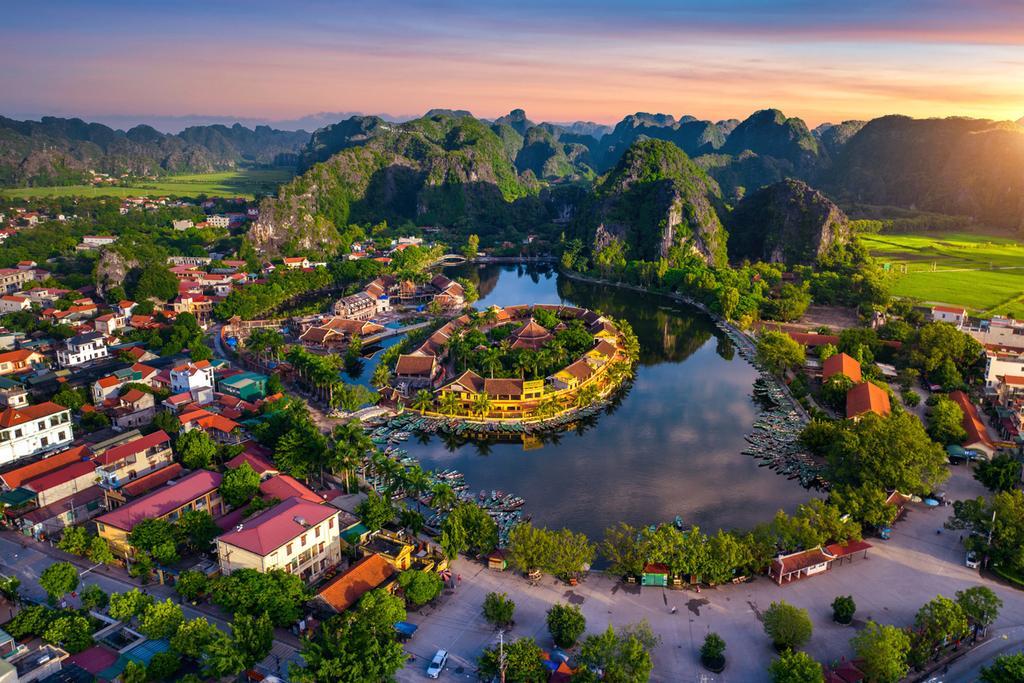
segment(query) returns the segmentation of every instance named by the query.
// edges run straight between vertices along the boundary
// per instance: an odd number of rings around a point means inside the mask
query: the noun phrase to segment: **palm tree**
[[[480,393],[475,396],[473,400],[472,407],[474,412],[481,417],[485,416],[490,412],[492,405],[490,398],[486,393]]]
[[[597,387],[593,384],[582,386],[576,393],[575,402],[577,408],[582,408],[589,405],[595,401],[599,395]]]
[[[391,372],[385,363],[379,363],[375,369],[372,376],[371,382],[373,386],[379,388],[383,387],[389,383],[391,376]]]
[[[416,393],[416,394],[411,405],[412,408],[421,412],[425,412],[431,409],[434,404],[434,398],[431,392],[426,389],[422,389]]]
[[[432,494],[431,506],[436,510],[441,511],[450,509],[455,505],[458,499],[455,491],[449,484],[443,483],[438,483],[433,486],[431,490]]]
[[[407,507],[402,507],[399,511],[399,523],[411,536],[415,537],[420,533],[425,525],[425,521],[423,515],[417,510],[413,510]]]
[[[461,402],[458,396],[452,392],[443,392],[440,397],[440,406],[441,412],[449,416],[453,415],[461,408]]]
[[[536,411],[539,416],[544,417],[550,417],[559,412],[559,406],[555,399],[551,398],[546,398],[539,403]]]
[[[416,501],[417,510],[420,510],[420,496],[430,489],[430,479],[426,472],[417,464],[412,466],[406,471],[404,479],[408,492],[409,490]]]

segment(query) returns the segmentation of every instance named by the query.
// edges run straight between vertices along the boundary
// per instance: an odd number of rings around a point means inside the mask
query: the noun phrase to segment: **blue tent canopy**
[[[419,627],[417,625],[407,622],[402,621],[395,624],[395,628],[398,633],[406,637],[411,637]]]

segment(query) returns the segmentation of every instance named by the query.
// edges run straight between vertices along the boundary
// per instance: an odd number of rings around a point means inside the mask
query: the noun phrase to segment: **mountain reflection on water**
[[[604,529],[620,521],[641,525],[669,521],[679,514],[687,524],[697,524],[706,529],[747,527],[771,517],[778,508],[790,510],[811,496],[795,482],[775,474],[741,452],[757,412],[749,392],[757,372],[734,352],[734,347],[706,315],[656,296],[569,280],[545,266],[465,265],[446,270],[450,277],[467,277],[475,283],[481,296],[477,308],[529,303],[565,303],[585,307],[628,320],[639,338],[642,352],[635,380],[601,415],[579,424],[575,430],[548,436],[528,451],[520,441],[467,441],[446,435],[409,440],[403,446],[427,468],[453,468],[463,471],[471,491],[500,489],[523,497],[535,524],[551,527],[569,527],[600,539]]]

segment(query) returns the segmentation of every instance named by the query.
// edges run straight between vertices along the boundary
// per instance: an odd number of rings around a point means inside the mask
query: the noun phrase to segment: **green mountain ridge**
[[[277,164],[292,164],[310,136],[304,131],[278,131],[263,125],[250,130],[238,124],[230,127],[219,125],[191,127],[176,135],[163,134],[149,126],[142,125],[123,131],[76,119],[44,117],[39,121],[21,121],[0,117],[0,186],[30,186],[75,184],[88,180],[90,170],[111,175],[155,176],[179,173],[201,173],[232,169],[242,163]]]

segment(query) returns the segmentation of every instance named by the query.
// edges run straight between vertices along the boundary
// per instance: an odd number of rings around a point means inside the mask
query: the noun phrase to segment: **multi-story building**
[[[8,408],[0,412],[0,466],[27,457],[58,449],[70,444],[73,438],[69,409],[52,402],[48,402],[21,408]]]
[[[109,357],[109,352],[104,335],[98,331],[75,336],[67,340],[64,346],[56,351],[58,362],[61,367],[76,367],[97,360]]]
[[[357,292],[359,293],[344,297],[335,302],[333,309],[334,315],[353,320],[368,320],[377,314],[378,305],[376,299],[367,292]]]
[[[100,316],[95,319],[94,323],[97,331],[107,335],[113,335],[117,330],[126,326],[127,322],[126,317],[118,313],[109,313]]]
[[[100,479],[100,485],[106,488],[117,489],[125,483],[171,464],[173,457],[170,436],[161,429],[146,436],[140,436],[105,450],[94,458],[97,468],[96,474]]]
[[[154,368],[140,363],[135,363],[131,367],[118,370],[93,382],[91,389],[92,397],[94,404],[98,405],[108,398],[118,393],[122,386],[129,383],[137,383],[152,386],[153,379],[158,373]]]
[[[0,268],[0,293],[9,294],[19,291],[25,283],[32,282],[35,278],[35,274],[33,270],[25,270],[13,268]]]
[[[221,474],[202,469],[188,475],[173,485],[166,485],[147,495],[127,503],[97,518],[97,533],[108,541],[113,551],[123,557],[129,557],[134,553],[127,538],[136,525],[147,519],[165,519],[174,523],[183,513],[193,510],[205,510],[216,518],[223,514],[223,506],[218,490],[221,480]]]
[[[215,383],[214,376],[214,369],[209,361],[188,362],[175,367],[170,371],[171,394],[176,394],[197,392],[203,389],[212,389]]]
[[[28,296],[11,294],[0,295],[0,313],[8,313],[31,309],[31,301]]]
[[[256,516],[245,521],[216,540],[221,572],[226,575],[244,567],[263,572],[281,568],[308,581],[315,580],[339,562],[341,555],[339,520],[340,511],[328,505],[314,503],[291,497]]]

